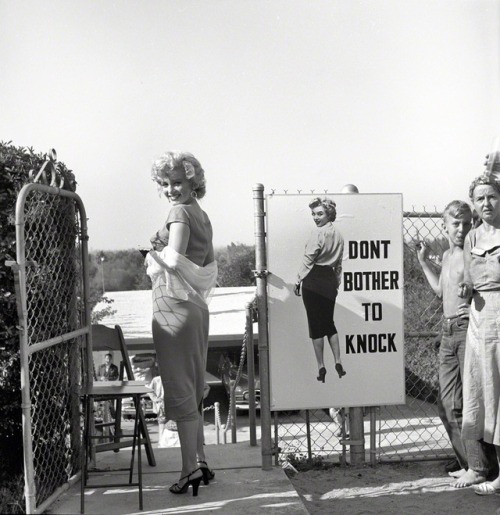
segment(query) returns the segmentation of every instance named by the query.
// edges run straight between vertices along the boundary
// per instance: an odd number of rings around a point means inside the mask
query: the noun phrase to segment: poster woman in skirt
[[[494,445],[500,466],[500,326],[499,322],[500,306],[500,185],[493,176],[485,174],[473,180],[469,192],[473,206],[481,222],[477,227],[469,232],[464,245],[464,283],[461,283],[461,296],[472,299],[466,345],[463,386],[464,400],[462,430],[462,439],[481,440]],[[473,487],[475,492],[481,495],[500,493],[500,475],[492,481],[484,482]]]
[[[198,160],[190,153],[166,152],[152,166],[152,177],[172,205],[165,224],[151,239],[153,250],[146,256],[147,273],[152,278],[153,298],[153,312],[152,333],[164,390],[164,406],[166,418],[177,422],[182,458],[182,469],[179,481],[170,487],[171,492],[176,494],[187,493],[189,485],[193,485],[193,495],[197,495],[198,487],[202,479],[206,485],[215,475],[208,467],[204,453],[203,440],[202,404],[208,346],[209,313],[207,302],[216,282],[217,272],[212,241],[212,227],[208,217],[196,201],[205,195],[206,190],[204,172]]]
[[[315,198],[309,205],[317,230],[312,233],[306,245],[303,262],[298,274],[298,279],[294,289],[295,294],[299,296],[302,285],[302,294],[308,322],[309,332],[318,366],[318,373],[317,380],[324,383],[327,371],[324,364],[324,337],[327,337],[336,363],[335,367],[340,379],[345,373],[341,361],[338,333],[334,321],[334,308],[341,277],[344,242],[342,236],[334,227],[332,222],[336,219],[336,204],[329,198]]]

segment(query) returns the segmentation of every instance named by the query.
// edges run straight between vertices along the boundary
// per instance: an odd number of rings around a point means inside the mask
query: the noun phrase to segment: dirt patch
[[[327,470],[311,470],[295,474],[289,472],[289,478],[310,514],[322,514],[347,513],[351,515],[362,514],[461,514],[500,515],[500,495],[478,496],[471,488],[456,489],[451,486],[453,480],[444,471],[444,462],[419,462],[403,464],[381,464],[376,467],[348,468],[335,467]]]

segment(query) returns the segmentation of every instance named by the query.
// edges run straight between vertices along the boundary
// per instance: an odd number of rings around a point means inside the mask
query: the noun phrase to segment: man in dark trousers
[[[113,356],[110,352],[105,355],[105,360],[104,364],[100,365],[98,372],[98,381],[111,381],[118,380],[119,374],[118,367],[112,363]]]

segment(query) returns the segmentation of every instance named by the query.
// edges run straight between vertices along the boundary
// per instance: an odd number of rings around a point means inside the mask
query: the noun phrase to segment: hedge
[[[22,442],[19,340],[18,320],[14,282],[14,275],[10,267],[6,265],[6,261],[16,259],[15,212],[17,196],[24,185],[31,181],[42,167],[49,155],[35,152],[33,148],[17,147],[8,142],[0,142],[0,372],[0,438],[0,483],[8,480],[23,470]],[[63,183],[63,188],[74,191],[76,186],[74,175],[63,163],[58,162],[55,167],[58,184]],[[55,178],[43,172],[39,180],[43,183],[50,184]]]

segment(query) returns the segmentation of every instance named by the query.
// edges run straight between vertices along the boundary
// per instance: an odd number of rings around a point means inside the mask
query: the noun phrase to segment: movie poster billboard
[[[266,197],[266,230],[268,257],[268,290],[271,410],[281,410],[368,406],[405,403],[403,308],[403,269],[402,196],[398,194],[315,194],[279,195],[273,194]],[[343,236],[344,244],[340,282],[334,308],[334,321],[338,336],[341,361],[345,374],[341,377],[336,370],[334,357],[329,339],[325,337],[323,343],[323,357],[326,374],[321,377],[318,362],[318,342],[314,345],[309,332],[309,322],[304,303],[303,290],[298,297],[294,291],[298,272],[303,262],[306,244],[318,229],[314,222],[309,204],[316,197],[327,197],[335,202],[337,215],[332,227]]]

